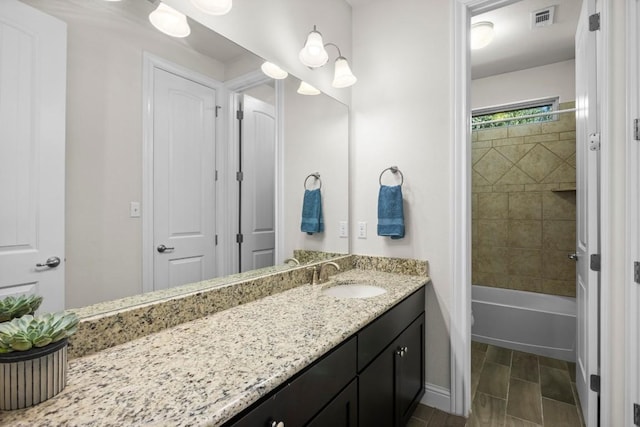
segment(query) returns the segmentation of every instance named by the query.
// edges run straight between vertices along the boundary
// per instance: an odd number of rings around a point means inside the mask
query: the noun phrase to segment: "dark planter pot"
[[[28,351],[0,354],[0,400],[0,410],[11,410],[29,407],[42,402],[58,394],[66,386],[67,364],[67,338],[57,342],[41,348],[34,348]]]

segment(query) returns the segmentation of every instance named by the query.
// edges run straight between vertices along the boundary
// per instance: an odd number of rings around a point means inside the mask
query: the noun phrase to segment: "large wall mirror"
[[[66,308],[75,308],[165,289],[179,290],[181,285],[217,277],[288,267],[283,262],[298,250],[345,254],[349,252],[348,238],[339,235],[340,223],[348,221],[348,107],[325,94],[301,95],[297,90],[300,83],[294,76],[275,81],[259,72],[264,60],[190,19],[191,35],[180,40],[161,33],[150,24],[147,16],[157,5],[144,0],[20,0],[26,4],[67,23],[66,135],[65,278]],[[322,233],[306,234],[300,228],[305,180],[308,188],[321,187],[324,228]]]

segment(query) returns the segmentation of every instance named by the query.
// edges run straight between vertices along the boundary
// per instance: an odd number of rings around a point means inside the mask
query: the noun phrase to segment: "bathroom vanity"
[[[58,396],[32,408],[0,413],[0,424],[16,426],[155,425],[248,425],[255,426],[336,425],[404,425],[423,393],[424,383],[424,316],[426,275],[409,275],[354,268],[336,275],[326,284],[300,286],[173,327],[70,361],[67,387]],[[340,299],[323,294],[323,290],[340,282],[363,282],[385,288],[384,294],[368,299]],[[167,310],[180,304],[172,299],[166,307],[151,305],[148,310]]]
[[[272,426],[276,427],[309,425],[314,426],[405,426],[424,392],[425,376],[424,309],[425,291],[422,287],[372,323],[361,330],[297,376],[291,379],[227,425],[237,427]]]

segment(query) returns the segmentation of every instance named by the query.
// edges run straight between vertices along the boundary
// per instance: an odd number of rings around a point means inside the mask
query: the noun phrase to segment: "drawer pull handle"
[[[398,355],[403,358],[408,351],[408,347],[404,346],[406,347],[399,347],[397,351],[396,350],[396,355]]]

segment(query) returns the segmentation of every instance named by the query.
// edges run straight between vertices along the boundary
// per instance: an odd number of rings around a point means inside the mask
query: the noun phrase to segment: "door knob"
[[[45,267],[54,268],[60,265],[61,261],[59,257],[53,256],[55,257],[49,257],[46,261],[45,263],[38,263],[37,262],[36,267]]]
[[[157,251],[160,253],[164,253],[166,251],[172,251],[176,248],[172,247],[168,247],[163,244],[162,244],[157,247]]]
[[[568,259],[575,261],[578,261],[578,257],[577,253],[570,253],[572,254],[568,254]]]

